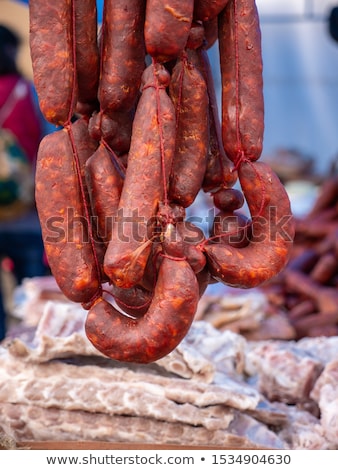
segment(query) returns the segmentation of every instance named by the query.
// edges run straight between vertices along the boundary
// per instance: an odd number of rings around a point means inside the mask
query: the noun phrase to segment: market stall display
[[[55,301],[48,301],[34,336],[29,340],[18,337],[8,342],[6,348],[1,348],[0,395],[1,425],[9,441],[29,446],[35,442],[45,442],[45,448],[58,441],[119,443],[181,446],[259,449],[334,449],[338,446],[336,426],[337,409],[333,395],[337,382],[336,376],[338,343],[337,338],[307,338],[298,342],[269,340],[249,342],[242,336],[230,331],[219,331],[204,321],[196,321],[178,347],[164,358],[147,365],[125,363],[111,360],[100,353],[88,341],[85,334],[85,311],[75,303]]]

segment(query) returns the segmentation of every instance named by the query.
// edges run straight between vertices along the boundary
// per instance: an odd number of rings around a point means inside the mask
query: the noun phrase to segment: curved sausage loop
[[[213,244],[211,240],[204,248],[211,274],[216,280],[231,286],[241,288],[251,288],[260,285],[279,273],[287,263],[293,243],[295,229],[288,196],[284,187],[277,176],[268,165],[262,162],[251,162],[243,161],[238,170],[239,180],[251,214],[250,237],[248,245],[242,248],[238,248],[221,243]]]
[[[168,354],[180,343],[187,333],[191,325],[196,311],[199,298],[199,291],[196,276],[187,261],[164,257],[159,269],[158,279],[155,288],[153,299],[146,314],[137,320],[122,314],[104,299],[100,298],[94,303],[87,316],[85,327],[87,337],[96,349],[114,360],[139,363],[149,363],[157,360]]]

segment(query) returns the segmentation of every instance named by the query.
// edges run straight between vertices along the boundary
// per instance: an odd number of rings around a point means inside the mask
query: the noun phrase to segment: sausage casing
[[[61,290],[67,298],[75,302],[90,302],[98,292],[100,284],[97,259],[90,236],[90,228],[88,218],[85,212],[86,196],[81,190],[82,176],[78,174],[74,151],[68,129],[64,128],[48,135],[42,140],[38,153],[36,171],[36,203],[38,211],[46,254],[50,268]],[[74,142],[83,142],[83,125],[81,121],[73,133]],[[87,145],[88,156],[95,148],[94,143],[92,149]]]
[[[115,360],[139,363],[149,363],[155,361],[168,354],[180,343],[187,333],[191,325],[196,311],[199,298],[199,288],[196,277],[186,260],[176,260],[165,257],[161,263],[153,299],[147,312],[140,319],[132,319],[120,313],[104,299],[98,299],[89,312],[87,318],[85,326],[87,336],[94,346],[105,355]]]
[[[263,90],[261,36],[258,11],[254,0],[231,0],[219,15],[218,32],[222,88],[222,135],[224,148],[228,157],[236,164],[240,157],[255,161],[260,157],[262,150],[264,127],[264,105]]]

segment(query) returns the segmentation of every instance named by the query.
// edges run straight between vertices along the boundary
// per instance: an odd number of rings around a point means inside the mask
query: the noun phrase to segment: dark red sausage
[[[236,211],[232,212],[220,211],[215,216],[213,223],[211,234],[213,242],[224,243],[238,248],[242,248],[248,245],[250,241],[250,219],[243,214]]]
[[[99,55],[97,33],[97,13],[96,0],[73,0],[75,28],[76,67],[76,71],[78,88],[78,101],[77,110],[85,114],[90,115],[92,110],[96,108],[98,104],[97,97],[99,82],[100,65],[99,60]]]
[[[90,149],[90,141],[86,136],[82,120],[73,128],[65,128],[48,135],[41,142],[38,154],[36,172],[36,201],[46,253],[51,270],[61,290],[67,298],[75,302],[89,303],[97,294],[100,286],[100,275],[97,256],[90,238],[90,212],[86,213],[86,190],[81,191],[81,180],[83,185],[82,167],[79,174],[78,169],[85,158],[83,151],[85,146],[88,158],[90,153],[95,151],[95,145]],[[81,158],[76,149],[80,148]]]
[[[86,174],[86,181],[89,192],[90,201],[91,203],[92,215],[97,218],[98,234],[106,245],[111,238],[113,222],[117,212],[124,179],[123,168],[117,156],[112,154],[102,142],[93,155],[90,156],[86,162],[85,170]]]
[[[89,123],[89,131],[93,138],[99,141],[103,139],[113,151],[119,154],[128,152],[130,147],[132,127],[132,124],[134,116],[134,110],[127,110],[129,111],[112,112],[108,115],[102,112],[94,112],[91,117]]]
[[[215,87],[210,63],[207,52],[203,49],[198,50],[198,60],[197,65],[204,77],[207,84],[209,103],[209,140],[206,169],[203,182],[202,187],[205,192],[214,191],[220,188],[230,188],[237,182],[237,173],[234,169],[231,161],[225,153],[222,140],[222,133]]]
[[[113,227],[112,237],[107,249],[104,262],[104,270],[113,283],[118,286],[128,288],[140,283],[151,251],[151,240],[153,233],[156,215],[160,201],[164,198],[175,147],[175,112],[172,102],[166,92],[170,77],[168,73],[160,63],[148,66],[143,75],[143,90],[137,108],[133,124],[132,137],[125,179],[118,209],[117,220]]]
[[[186,45],[192,23],[194,2],[191,0],[168,0],[164,2],[161,0],[147,0],[144,30],[146,49],[148,54],[160,62],[166,62],[177,58],[182,52]]]
[[[176,112],[176,148],[170,177],[169,196],[170,200],[184,207],[190,206],[194,201],[201,187],[206,168],[209,136],[208,105],[208,96],[206,83],[202,75],[192,62],[184,55],[177,63],[173,70],[169,90],[170,96],[174,104]],[[197,54],[195,50],[191,50],[190,55]]]
[[[250,220],[242,213],[238,211],[244,204],[244,197],[242,192],[236,189],[230,188],[223,188],[213,194],[214,206],[221,210],[215,215],[213,223],[211,234],[213,242],[225,243],[238,248],[241,248],[248,245],[250,240]]]
[[[187,261],[164,258],[161,264],[153,299],[147,312],[140,319],[131,319],[119,312],[105,300],[101,298],[93,305],[88,314],[85,326],[87,336],[94,346],[105,355],[115,360],[139,363],[149,363],[155,361],[168,354],[180,343],[187,333],[191,325],[196,311],[199,298],[199,289],[196,277]]]
[[[112,294],[117,305],[124,312],[130,316],[134,318],[140,318],[147,312],[153,297],[153,292],[145,289],[140,286],[135,286],[129,289],[121,288],[111,285]]]
[[[116,111],[127,111],[134,106],[140,87],[142,74],[145,67],[145,55],[144,34],[145,0],[106,0],[104,4],[102,29],[101,34],[101,70],[99,91],[98,95],[101,109],[104,113],[109,115]]]
[[[208,49],[212,47],[216,42],[218,39],[218,18],[217,16],[212,19],[207,21],[203,22],[205,41],[205,48]]]
[[[254,0],[231,0],[219,15],[219,25],[218,29],[222,90],[222,131],[223,143],[226,154],[233,162],[237,162],[240,157],[255,161],[261,156],[264,130],[264,111],[261,39],[258,11]]]
[[[47,120],[56,125],[62,125],[71,120],[77,100],[77,86],[74,51],[73,18],[72,3],[68,0],[60,0],[56,3],[48,2],[41,0],[31,0],[29,4],[30,26],[30,46],[34,83],[37,93],[41,110]]]
[[[196,275],[201,272],[204,268],[206,264],[206,258],[203,252],[201,251],[200,246],[205,239],[203,231],[198,227],[191,222],[186,220],[187,221],[177,222],[176,227],[178,234],[182,237],[183,245],[183,253]]]
[[[217,280],[234,287],[245,288],[255,287],[263,283],[279,273],[287,263],[293,243],[295,229],[288,196],[281,182],[267,164],[260,162],[253,163],[244,161],[239,168],[239,179],[252,216],[251,231],[251,238],[249,244],[243,248],[237,248],[222,244],[209,244],[204,247],[210,272]]]
[[[209,21],[216,17],[223,10],[227,4],[229,0],[195,0],[194,13],[194,19],[202,21]]]
[[[241,208],[244,204],[245,200],[242,192],[236,189],[230,188],[222,188],[213,194],[213,202],[216,207],[221,210],[226,211],[233,211]]]

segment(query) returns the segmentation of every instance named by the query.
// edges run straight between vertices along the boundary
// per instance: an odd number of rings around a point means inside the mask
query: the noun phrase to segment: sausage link
[[[206,258],[200,247],[202,243],[205,239],[203,231],[198,227],[191,222],[186,220],[181,222],[177,222],[176,226],[177,232],[182,238],[183,244],[183,253],[196,275],[201,272],[204,268],[206,264]]]
[[[92,110],[98,106],[97,95],[99,83],[100,64],[97,33],[97,11],[96,0],[73,0],[75,12],[75,37],[76,59],[76,68],[78,88],[78,98],[77,111],[85,114],[90,115]]]
[[[194,13],[194,19],[202,21],[209,21],[213,19],[224,9],[227,4],[229,0],[195,0]]]
[[[87,187],[88,187],[92,213],[97,219],[99,236],[105,244],[111,239],[112,229],[114,218],[117,213],[120,197],[123,185],[124,176],[121,172],[121,165],[117,156],[112,155],[105,145],[101,143],[93,155],[91,155],[86,162],[85,170]]]
[[[144,23],[145,13],[145,0],[105,0],[103,14],[103,20],[101,40],[101,72],[98,96],[101,109],[106,115],[116,111],[127,111],[133,107],[137,98],[141,82],[141,78],[145,65]]]
[[[174,260],[170,258],[164,258],[160,266],[153,299],[146,314],[138,319],[131,319],[117,311],[112,305],[102,298],[98,299],[88,313],[85,326],[87,336],[92,343],[101,353],[115,360],[139,363],[149,363],[155,361],[168,354],[180,343],[187,333],[191,325],[196,311],[199,298],[199,289],[196,277],[188,263],[184,260]]]
[[[121,310],[130,316],[134,318],[140,318],[147,312],[153,297],[153,292],[145,289],[141,286],[135,286],[131,288],[126,289],[117,287],[112,284],[111,286],[112,294],[117,305]]]
[[[40,108],[47,121],[58,126],[70,121],[77,99],[77,89],[75,63],[75,58],[73,54],[73,18],[72,3],[68,0],[60,0],[56,3],[48,2],[41,0],[30,0],[29,5],[30,29],[30,47],[34,82],[38,97]]]
[[[94,112],[91,117],[89,123],[89,131],[93,138],[99,141],[104,140],[111,149],[119,154],[128,152],[130,147],[132,127],[132,123],[134,115],[134,110],[128,110],[130,111],[112,112],[108,115],[103,112]]]
[[[231,161],[225,153],[222,140],[222,132],[215,88],[211,67],[207,52],[203,49],[199,49],[197,56],[198,60],[197,64],[203,75],[207,84],[209,103],[209,140],[206,169],[202,185],[204,192],[214,191],[220,188],[230,188],[237,182],[237,173],[234,169]]]
[[[213,194],[213,200],[214,206],[223,211],[233,211],[241,208],[244,204],[244,197],[242,192],[236,189],[230,188],[222,188]]]
[[[72,129],[65,128],[48,135],[41,142],[37,157],[36,176],[36,203],[40,220],[46,255],[52,272],[61,290],[68,299],[75,302],[89,303],[98,292],[100,285],[100,274],[98,270],[98,259],[91,240],[88,216],[85,212],[86,197],[86,191],[81,192],[82,171],[78,172],[78,165],[76,165],[76,151],[79,161],[85,159],[83,152],[84,147],[88,157],[90,153],[95,151],[95,147],[84,133],[84,121],[79,121]],[[79,150],[73,150],[72,141]]]
[[[263,283],[279,273],[286,265],[292,247],[295,229],[288,196],[283,185],[268,165],[262,162],[243,162],[238,169],[240,183],[251,213],[251,238],[248,245],[242,248],[237,248],[220,243],[216,244],[209,243],[205,247],[205,253],[207,257],[209,269],[213,277],[219,281],[234,287],[245,288],[255,287]]]
[[[128,288],[140,283],[151,251],[151,241],[159,202],[163,200],[169,177],[175,146],[175,111],[172,103],[166,91],[170,78],[169,74],[161,64],[149,65],[143,75],[143,85],[142,94],[138,103],[133,123],[132,136],[125,178],[120,200],[116,222],[113,227],[112,237],[108,245],[104,263],[104,270],[113,283],[120,287]]]
[[[159,62],[166,62],[178,58],[183,51],[186,45],[192,23],[194,2],[191,0],[168,0],[164,2],[161,0],[147,0],[144,32],[146,48],[148,54]]]
[[[177,63],[173,70],[169,89],[169,93],[176,110],[176,149],[170,177],[169,196],[170,200],[186,208],[193,203],[201,187],[206,169],[209,134],[208,109],[208,97],[206,83],[202,75],[191,61],[184,55]],[[190,50],[191,55],[197,54],[195,50]]]
[[[216,17],[208,21],[204,21],[203,23],[205,40],[205,49],[209,49],[217,42],[218,38],[218,16],[216,16]]]
[[[236,164],[240,157],[255,161],[261,156],[264,128],[264,111],[262,65],[261,36],[258,13],[255,0],[231,0],[219,15],[219,44],[222,90],[222,135],[224,148],[228,157]]]
[[[238,248],[242,248],[248,245],[250,240],[250,221],[245,215],[239,212],[235,211],[234,212],[220,211],[215,216],[213,223],[211,234],[214,242],[224,243]]]

